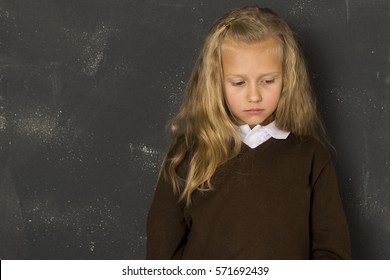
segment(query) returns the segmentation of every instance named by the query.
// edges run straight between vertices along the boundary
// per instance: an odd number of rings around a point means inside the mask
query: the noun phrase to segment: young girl
[[[190,80],[183,105],[173,120],[171,127],[173,141],[165,158],[148,218],[147,231],[147,259],[345,259],[350,257],[348,230],[340,198],[334,169],[330,157],[322,143],[322,127],[316,112],[303,59],[292,32],[286,23],[269,9],[254,7],[234,9],[218,20],[210,30]]]

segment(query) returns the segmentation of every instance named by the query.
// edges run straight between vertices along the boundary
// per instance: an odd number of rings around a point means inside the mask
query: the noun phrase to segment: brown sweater
[[[350,247],[348,229],[339,194],[335,172],[328,153],[319,143],[311,139],[301,140],[291,135],[285,140],[271,139],[252,150],[244,144],[239,155],[218,168],[212,179],[214,190],[206,193],[196,192],[193,196],[193,204],[188,208],[177,202],[179,198],[173,193],[171,184],[161,176],[158,181],[156,190],[148,218],[147,229],[147,259],[350,259]]]

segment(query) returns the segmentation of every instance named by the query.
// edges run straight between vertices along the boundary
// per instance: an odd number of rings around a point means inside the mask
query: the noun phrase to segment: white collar
[[[257,125],[251,129],[248,124],[242,125],[238,127],[241,139],[244,143],[253,149],[270,139],[271,137],[277,139],[286,139],[290,133],[282,130],[276,127],[275,123],[274,121],[269,124],[265,126]]]

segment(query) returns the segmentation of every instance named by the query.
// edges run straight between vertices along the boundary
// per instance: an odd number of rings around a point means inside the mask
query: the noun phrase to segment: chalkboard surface
[[[257,4],[272,8],[288,22],[297,34],[306,56],[319,105],[332,143],[337,151],[336,167],[340,183],[340,188],[351,233],[354,259],[390,259],[390,0],[331,1],[327,0],[273,1],[101,0],[0,0],[0,259],[141,259],[145,257],[145,223],[158,171],[168,142],[166,124],[181,102],[185,85],[206,32],[215,19],[233,7]]]

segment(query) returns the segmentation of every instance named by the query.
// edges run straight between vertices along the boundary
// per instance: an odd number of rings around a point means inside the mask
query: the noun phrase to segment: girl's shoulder
[[[171,143],[166,153],[164,163],[164,167],[167,168],[167,166],[171,164],[172,161],[176,161],[176,165],[177,171],[180,175],[185,174],[187,171],[189,162],[191,158],[191,155],[194,149],[188,148],[184,135],[179,135],[181,136],[176,137]]]
[[[166,155],[167,158],[171,158],[177,155],[177,154],[181,154],[186,150],[188,150],[186,143],[186,141],[184,135],[179,135],[172,140],[167,150]]]
[[[296,148],[297,149],[302,153],[307,154],[305,155],[310,155],[314,158],[324,161],[330,161],[331,159],[330,148],[327,143],[313,137],[307,136],[297,136],[293,134],[290,134],[290,135],[287,139],[292,147]]]

